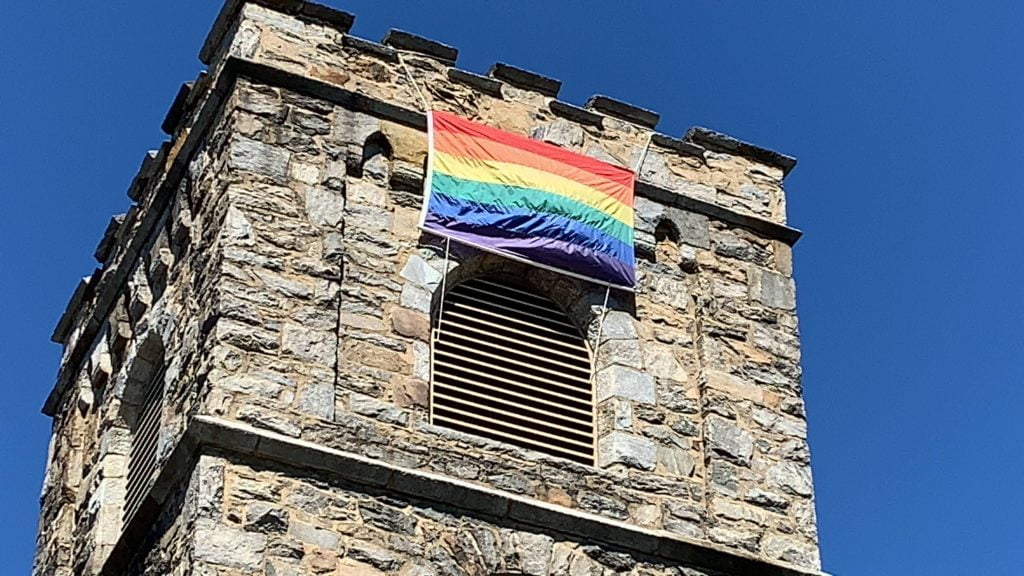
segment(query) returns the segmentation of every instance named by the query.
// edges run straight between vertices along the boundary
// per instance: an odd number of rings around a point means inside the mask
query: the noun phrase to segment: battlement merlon
[[[582,107],[556,99],[562,82],[499,62],[485,76],[453,67],[459,52],[452,47],[402,31],[390,31],[380,44],[348,35],[355,16],[321,5],[295,0],[229,0],[222,9],[199,55],[211,68],[179,90],[162,126],[173,138],[146,155],[127,194],[138,203],[108,227],[96,256],[103,261],[86,290],[79,290],[58,323],[52,340],[65,344],[65,360],[84,357],[93,333],[108,313],[116,289],[126,280],[133,257],[137,256],[197,146],[240,75],[323,98],[422,131],[427,121],[417,89],[426,91],[434,105],[621,165],[635,167],[638,163],[637,242],[641,251],[653,244],[654,228],[666,204],[697,212],[792,246],[801,233],[786,225],[783,180],[796,163],[794,158],[703,128],[691,128],[681,139],[655,132],[659,114],[598,94]],[[396,144],[394,179],[403,179],[406,187],[415,186],[422,178],[426,139],[404,139]],[[42,411],[54,415],[68,377],[61,374]],[[486,110],[460,107],[467,99],[487,103]],[[409,82],[405,68],[416,78],[416,87]],[[72,372],[76,362],[63,363]]]

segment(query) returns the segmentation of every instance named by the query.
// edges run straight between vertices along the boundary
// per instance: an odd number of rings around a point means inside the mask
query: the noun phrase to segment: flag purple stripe
[[[427,212],[423,228],[464,243],[495,251],[507,253],[543,265],[572,272],[601,282],[619,286],[632,287],[635,283],[635,271],[632,263],[627,264],[609,255],[598,252],[586,247],[556,239],[538,237],[534,238],[519,238],[499,237],[504,231],[500,227],[493,230],[477,228],[472,232],[458,230],[458,222],[437,213]]]

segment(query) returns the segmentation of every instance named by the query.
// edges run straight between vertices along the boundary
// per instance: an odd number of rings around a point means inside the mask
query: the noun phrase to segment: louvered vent
[[[433,423],[592,465],[594,461],[594,417],[590,354],[586,342],[564,313],[553,302],[522,287],[477,278],[453,288],[446,296],[438,328],[435,332],[431,410]]]
[[[139,508],[144,498],[146,489],[156,469],[158,441],[161,418],[164,383],[164,373],[162,369],[150,382],[141,408],[133,438],[128,465],[126,499],[124,510],[124,522],[127,523]]]

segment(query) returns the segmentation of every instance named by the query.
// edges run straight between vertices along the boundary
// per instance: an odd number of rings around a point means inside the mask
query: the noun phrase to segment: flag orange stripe
[[[631,205],[634,174],[627,169],[569,151],[550,144],[506,132],[470,121],[445,112],[434,111],[434,132],[435,146],[451,154],[475,156],[479,154],[488,154],[483,158],[516,163],[520,163],[568,177],[565,171],[569,170],[585,182],[592,177],[607,181],[627,190],[626,197],[619,197],[616,191],[616,198]],[[458,143],[466,139],[465,150],[454,149],[448,144],[452,142]],[[506,153],[515,154],[515,159],[506,157]],[[537,165],[542,159],[547,168]]]
[[[631,204],[633,193],[632,188],[614,180],[599,176],[576,166],[560,162],[532,152],[483,138],[441,131],[437,131],[434,137],[435,150],[453,157],[518,165],[537,170],[570,180],[609,196],[619,202]]]

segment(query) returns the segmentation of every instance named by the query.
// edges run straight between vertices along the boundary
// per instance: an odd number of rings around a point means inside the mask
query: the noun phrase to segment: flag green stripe
[[[554,194],[535,189],[466,180],[435,171],[432,176],[431,188],[435,192],[452,198],[509,208],[522,209],[566,217],[606,234],[628,245],[633,245],[633,229],[610,215],[580,202]]]

